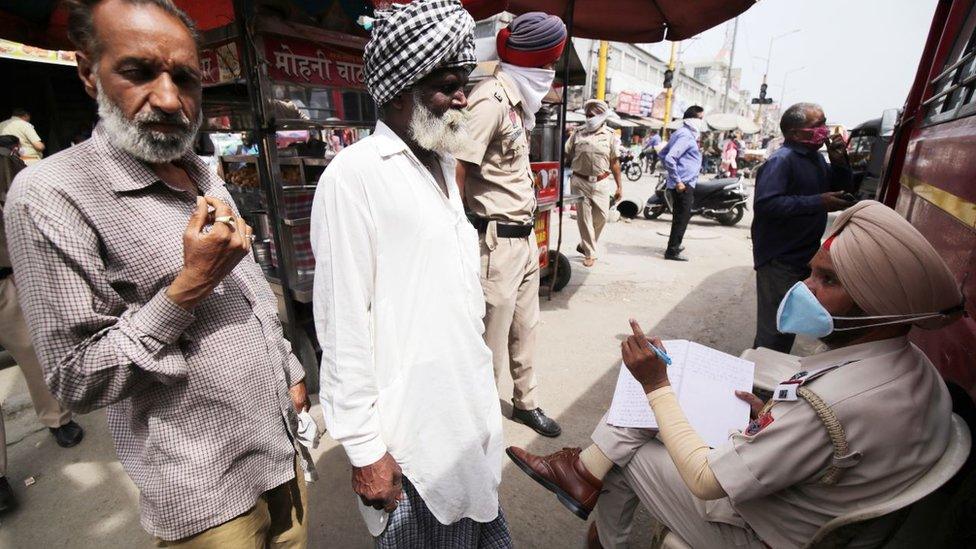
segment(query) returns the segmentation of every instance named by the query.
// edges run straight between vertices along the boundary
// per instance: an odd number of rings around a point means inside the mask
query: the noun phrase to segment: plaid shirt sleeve
[[[49,388],[66,407],[79,412],[87,412],[127,398],[156,380],[167,384],[187,376],[187,366],[177,340],[194,319],[192,314],[173,303],[165,294],[166,288],[160,288],[154,297],[141,307],[128,307],[108,282],[95,233],[64,197],[34,196],[28,191],[25,199],[7,204],[5,216],[11,255],[21,296],[20,300]]]

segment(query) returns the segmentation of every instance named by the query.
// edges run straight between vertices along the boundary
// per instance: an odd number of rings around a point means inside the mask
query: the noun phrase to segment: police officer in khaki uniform
[[[587,117],[586,124],[571,136],[566,145],[567,156],[571,161],[573,193],[584,196],[577,209],[577,221],[582,241],[577,250],[585,256],[584,265],[590,268],[596,261],[596,245],[608,217],[612,187],[609,178],[612,174],[617,187],[613,194],[615,200],[619,200],[622,194],[621,169],[617,150],[620,141],[614,131],[604,123],[611,112],[608,106],[603,100],[591,99],[584,104],[584,111]]]
[[[692,547],[800,547],[809,544],[816,532],[831,519],[896,496],[927,473],[943,454],[950,439],[951,398],[936,368],[907,338],[910,328],[937,329],[961,318],[965,307],[958,283],[934,248],[904,218],[880,203],[864,200],[839,215],[826,242],[811,262],[812,276],[794,286],[783,299],[777,324],[781,331],[820,338],[831,350],[800,359],[797,374],[780,384],[766,404],[749,393],[736,393],[752,407],[751,422],[718,447],[710,449],[687,420],[671,388],[665,364],[648,348],[649,343],[633,320],[634,335],[622,344],[623,361],[645,389],[660,430],[614,428],[601,419],[593,435],[594,444],[585,450],[569,449],[547,456],[535,456],[515,447],[508,452],[521,467],[544,479],[579,516],[586,516],[599,499],[590,547],[624,547],[638,501],[644,505],[652,516]]]
[[[469,215],[480,236],[482,267],[481,278],[486,301],[485,338],[493,353],[496,381],[503,371],[510,370],[514,383],[513,420],[523,423],[545,436],[555,437],[561,433],[560,426],[539,408],[535,392],[537,384],[534,369],[537,327],[539,322],[539,255],[534,229],[535,198],[534,181],[529,162],[529,133],[535,124],[535,114],[541,107],[543,97],[550,91],[555,72],[553,68],[563,49],[567,35],[565,26],[559,18],[538,12],[520,15],[498,33],[496,42],[501,63],[492,76],[477,84],[468,97],[470,142],[458,154],[457,181],[462,190]]]

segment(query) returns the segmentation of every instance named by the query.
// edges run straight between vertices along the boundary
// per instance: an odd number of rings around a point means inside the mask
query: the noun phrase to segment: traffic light
[[[673,74],[673,70],[668,69],[664,73],[664,81],[663,86],[665,89],[673,87],[672,86]]]
[[[767,84],[761,84],[759,96],[758,98],[753,98],[751,102],[753,104],[764,105],[773,103],[773,99],[767,97]]]

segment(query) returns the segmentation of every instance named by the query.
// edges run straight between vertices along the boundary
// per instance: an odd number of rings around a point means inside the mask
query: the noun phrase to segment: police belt
[[[534,228],[534,224],[508,224],[496,221],[496,233],[499,238],[525,238],[531,235]],[[469,216],[469,220],[479,233],[483,233],[487,232],[488,227],[492,220],[486,218],[475,216]]]
[[[598,182],[603,180],[610,176],[612,172],[606,172],[602,174],[595,176],[590,176],[574,173],[574,176],[578,177],[592,183]]]

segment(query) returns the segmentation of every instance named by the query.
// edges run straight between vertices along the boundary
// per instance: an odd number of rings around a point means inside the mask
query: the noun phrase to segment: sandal
[[[591,267],[595,264],[596,260],[595,258],[584,258],[583,263],[584,267]]]

